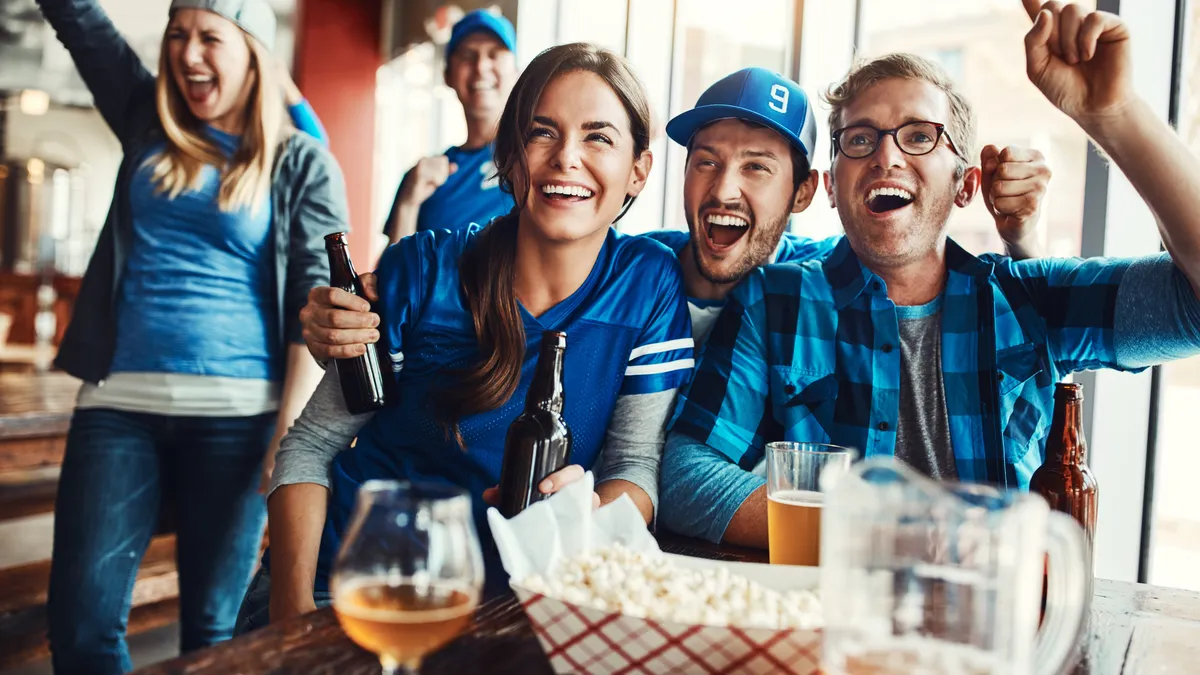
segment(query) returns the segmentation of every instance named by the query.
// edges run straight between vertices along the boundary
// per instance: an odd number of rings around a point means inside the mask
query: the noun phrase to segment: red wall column
[[[374,149],[376,72],[382,64],[379,41],[382,0],[298,0],[294,75],[296,83],[309,100],[328,131],[331,149],[345,176],[351,223],[351,230],[348,240],[352,256],[362,271],[372,269],[374,261],[369,259],[372,234],[381,227],[371,219]]]

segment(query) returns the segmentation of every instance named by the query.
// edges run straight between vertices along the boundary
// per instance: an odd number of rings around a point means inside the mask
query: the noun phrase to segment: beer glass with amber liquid
[[[335,564],[331,582],[334,609],[346,634],[359,646],[378,655],[384,675],[414,674],[424,657],[456,637],[470,622],[479,600],[484,576],[482,555],[467,492],[447,485],[371,480],[360,487],[355,508]]]
[[[815,443],[773,442],[766,445],[768,512],[769,557],[772,564],[815,566],[820,564],[821,523],[824,499],[822,494],[821,477],[824,472],[827,486],[850,467],[854,451],[844,447]]]

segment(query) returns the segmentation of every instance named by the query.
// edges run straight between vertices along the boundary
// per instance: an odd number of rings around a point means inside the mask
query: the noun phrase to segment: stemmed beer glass
[[[469,624],[479,600],[484,574],[480,545],[472,517],[470,498],[464,490],[444,485],[372,480],[360,487],[354,511],[335,564],[331,582],[334,609],[345,632],[356,644],[378,655],[383,675],[414,674],[425,656],[455,637]]]

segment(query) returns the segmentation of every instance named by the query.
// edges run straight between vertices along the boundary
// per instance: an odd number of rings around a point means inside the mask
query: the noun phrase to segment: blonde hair
[[[975,148],[976,122],[972,107],[965,97],[957,90],[954,82],[938,64],[919,56],[905,53],[892,53],[869,60],[856,63],[842,80],[830,86],[822,98],[831,106],[829,124],[831,133],[843,125],[842,113],[865,90],[878,82],[888,79],[921,80],[932,84],[944,92],[949,99],[951,116],[946,126],[954,145],[966,160],[960,159],[960,169],[965,170],[966,165],[974,156]]]
[[[202,124],[191,112],[177,83],[171,75],[165,34],[160,53],[156,92],[157,109],[167,140],[166,148],[147,160],[157,191],[175,199],[186,190],[200,188],[202,167],[209,165],[220,168],[219,210],[229,212],[247,209],[256,214],[268,200],[273,166],[282,143],[294,130],[285,112],[282,91],[266,48],[253,37],[244,33],[251,54],[250,93],[243,115],[245,122],[240,144],[232,157],[227,157],[201,129]]]

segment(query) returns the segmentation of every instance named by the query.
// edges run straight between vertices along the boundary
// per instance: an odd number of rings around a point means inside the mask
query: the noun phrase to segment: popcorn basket
[[[820,675],[821,630],[759,628],[697,625],[662,621],[596,609],[552,598],[511,583],[555,672],[592,675],[617,674],[656,675],[666,673]],[[728,567],[729,571],[776,590],[816,589],[819,569],[707,560],[663,553],[673,564],[683,568]]]

